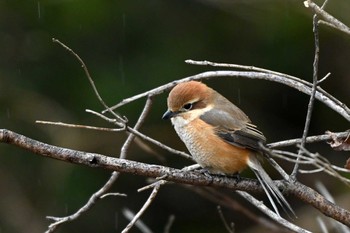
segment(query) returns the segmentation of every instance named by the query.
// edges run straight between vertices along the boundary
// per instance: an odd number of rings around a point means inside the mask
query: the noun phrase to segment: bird
[[[253,171],[264,190],[276,214],[280,216],[276,203],[288,214],[289,211],[295,216],[294,212],[290,205],[273,181],[264,169],[260,161],[262,159],[263,151],[260,144],[266,144],[266,139],[262,132],[254,125],[246,114],[238,107],[216,91],[200,81],[188,81],[177,84],[170,92],[167,99],[167,111],[163,114],[162,119],[166,120],[170,119],[176,132],[185,145],[195,161],[206,171],[214,175],[233,175],[238,174],[249,167]]]

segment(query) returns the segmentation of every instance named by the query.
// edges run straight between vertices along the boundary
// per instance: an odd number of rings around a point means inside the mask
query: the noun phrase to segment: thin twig
[[[285,230],[285,228],[279,225],[275,222],[268,218],[263,215],[259,215],[245,206],[244,204],[234,199],[231,194],[227,194],[211,188],[205,187],[196,187],[185,185],[187,186],[183,186],[216,204],[223,206],[231,210],[240,215],[244,215],[249,219],[256,224],[261,226],[267,229],[271,232],[276,232],[280,233],[285,232],[291,232]]]
[[[112,196],[116,196],[127,197],[127,195],[123,193],[107,193],[103,195],[99,198],[102,199],[106,197]]]
[[[327,73],[324,77],[319,80],[318,80],[317,84],[319,85],[327,79],[331,74],[332,73]]]
[[[321,220],[320,216],[317,216],[316,219],[321,229],[321,232],[324,233],[329,233],[329,232],[326,225],[322,219]]]
[[[47,231],[44,233],[50,233],[54,232],[57,228],[59,226],[64,223],[76,220],[78,218],[84,213],[91,209],[94,205],[101,197],[103,195],[108,191],[117,179],[119,175],[119,173],[117,172],[113,172],[111,176],[107,182],[96,192],[92,195],[86,203],[85,205],[84,205],[77,211],[73,214],[65,217],[57,217],[47,216],[47,219],[53,220],[55,222],[51,224],[50,224]]]
[[[268,148],[272,148],[287,147],[289,146],[301,144],[302,139],[300,138],[296,139],[292,139],[276,142],[267,144]],[[329,134],[324,134],[322,135],[310,136],[306,138],[305,143],[313,143],[331,140],[332,138],[333,137]],[[334,133],[335,136],[339,138],[346,138],[349,134],[348,130],[344,132],[342,132]]]
[[[309,131],[311,120],[311,118],[314,106],[315,101],[315,97],[317,89],[318,81],[318,75],[319,53],[319,43],[318,22],[318,17],[316,13],[313,18],[313,31],[314,35],[315,51],[313,67],[313,83],[312,90],[309,101],[305,123],[302,137],[301,146],[302,147],[306,146],[305,145],[307,136]],[[292,172],[291,175],[292,178],[295,179],[297,175],[299,166],[299,158],[297,158],[297,162],[296,162]],[[298,155],[301,155],[302,151],[299,151]]]
[[[273,150],[273,156],[274,158],[278,158],[286,161],[289,162],[294,163],[292,164],[296,163],[296,159],[298,156],[298,154],[288,151],[277,150]],[[299,163],[302,164],[310,164],[314,163],[314,159],[302,155],[300,158]]]
[[[251,203],[260,210],[264,212],[264,213],[268,213],[268,214],[274,221],[279,223],[289,229],[295,232],[304,233],[311,233],[311,232],[299,227],[293,224],[282,218],[278,215],[265,206],[262,202],[256,199],[248,193],[246,192],[240,191],[236,191],[238,194]]]
[[[130,222],[124,229],[122,232],[123,233],[127,233],[133,227],[135,223],[147,209],[151,204],[155,198],[160,188],[160,185],[156,186],[155,186],[152,192],[147,200],[139,211]]]
[[[183,82],[194,80],[198,80],[214,78],[231,77],[241,77],[253,79],[258,79],[271,81],[281,83],[290,87],[294,88],[303,93],[310,95],[312,94],[312,88],[308,85],[304,84],[305,81],[301,81],[301,79],[296,78],[292,80],[284,76],[275,75],[275,74],[261,72],[241,71],[208,71],[202,73],[184,78],[158,87],[145,92],[125,99],[120,102],[114,106],[109,109],[113,109],[112,110],[134,101],[149,95],[158,95],[171,88],[177,84]],[[339,114],[349,121],[350,121],[350,110],[345,104],[341,102],[331,95],[320,88],[317,88],[315,98],[323,103],[327,106],[332,109]]]
[[[325,0],[321,7],[322,10],[324,10],[324,9],[328,3],[328,0]]]
[[[272,152],[273,157],[281,159],[290,162],[295,163],[298,156],[301,160],[297,161],[301,164],[311,165],[316,167],[316,169],[312,170],[299,170],[303,173],[314,173],[323,171],[327,170],[327,166],[328,167],[332,168],[332,171],[326,171],[332,174],[333,170],[339,172],[350,173],[349,169],[344,168],[331,164],[327,159],[323,157],[319,154],[313,154],[309,152],[305,153],[300,156],[297,154],[292,152],[286,151],[277,150],[273,150],[273,154]],[[348,180],[348,179],[344,177],[340,178],[343,179]],[[312,156],[309,155],[312,154]]]
[[[153,97],[149,96],[146,101],[145,105],[134,127],[134,131],[138,131],[143,123],[144,123],[145,119],[149,113],[150,110],[152,105],[152,98]],[[120,158],[126,158],[127,151],[135,137],[135,134],[131,133],[123,145],[121,149],[120,156]]]
[[[283,178],[284,180],[289,181],[290,179],[289,175],[280,167],[278,163],[273,160],[270,156],[274,156],[273,153],[273,151],[268,148],[266,148],[263,144],[259,143],[261,144],[259,145],[263,152],[265,152],[264,154],[266,158],[269,162],[280,174]]]
[[[155,182],[138,189],[137,191],[140,192],[144,191],[151,188],[154,188],[155,186],[162,185],[166,184],[168,181],[164,180],[167,176],[167,174],[160,179],[162,180],[159,180],[160,176],[159,179],[157,176],[156,180],[158,180]],[[201,167],[199,166],[201,165],[196,164],[189,166],[188,166],[180,170],[185,172],[189,171],[192,171],[197,169]]]
[[[294,81],[299,82],[309,87],[312,87],[312,84],[306,81],[290,75],[274,71],[267,69],[262,68],[253,66],[248,66],[236,64],[224,63],[213,62],[205,60],[206,61],[200,61],[189,59],[184,61],[186,62],[184,63],[195,65],[209,66],[216,67],[221,67],[239,69],[244,70],[261,72],[269,74],[271,74],[287,78]]]
[[[220,218],[222,221],[224,225],[226,230],[227,230],[227,232],[232,233],[236,232],[234,230],[234,224],[232,221],[230,225],[229,225],[224,216],[222,210],[220,206],[217,206],[217,208]]]
[[[312,164],[317,168],[321,168],[325,170],[321,170],[332,176],[338,179],[348,186],[350,187],[350,179],[347,178],[342,176],[334,169],[332,165],[326,158],[322,156],[318,153],[313,153],[309,152],[306,148],[299,146],[300,151],[305,154],[314,159],[315,162]]]
[[[314,170],[309,170],[299,169],[299,172],[303,174],[311,174],[320,172],[325,171],[325,168],[323,167],[319,167],[321,168],[312,169]]]
[[[81,65],[85,73],[85,74],[89,81],[93,89],[96,96],[105,109],[107,109],[109,113],[110,113],[119,121],[117,122],[120,127],[126,124],[125,118],[121,117],[110,109],[101,97],[97,89],[93,79],[92,79],[87,67],[84,62],[77,53],[76,53],[69,47],[57,39],[53,38],[52,37],[52,41],[60,45],[67,50],[73,55],[74,55]]]
[[[147,136],[131,127],[128,126],[126,130],[142,139],[160,147],[161,148],[173,154],[181,156],[189,160],[193,161],[193,158],[188,154],[184,152],[176,150],[152,138]],[[59,126],[70,127],[75,127],[76,125],[69,124],[60,122],[42,121],[37,122],[37,123],[53,125]],[[115,122],[111,119],[99,113],[89,110],[89,112],[90,112],[97,115],[105,120]],[[125,130],[126,129],[121,129],[105,128],[107,132],[108,131],[113,131],[117,132]],[[84,126],[81,128],[90,128]],[[99,130],[99,127],[96,129]]]
[[[146,101],[145,105],[134,127],[136,131],[140,128],[148,114],[151,108],[152,104],[152,98],[153,97],[149,96]],[[123,145],[121,149],[120,158],[126,158],[128,150],[132,142],[135,138],[135,134],[131,133]],[[129,231],[147,207],[147,205],[141,213],[142,208],[140,211],[137,216],[136,214],[131,221],[127,226],[122,232],[125,233]],[[159,187],[155,187],[150,197],[150,199],[153,193],[154,192],[158,193]],[[153,196],[152,201],[154,198]]]
[[[310,7],[315,13],[321,17],[327,22],[332,25],[337,29],[341,31],[350,35],[350,28],[340,21],[325,11],[317,5],[312,1],[310,0],[305,0],[304,3],[305,7],[309,8]]]
[[[220,67],[233,68],[251,71],[255,71],[264,73],[269,74],[277,75],[278,76],[283,77],[296,83],[296,86],[299,82],[300,83],[307,86],[308,87],[312,88],[313,84],[302,79],[297,78],[297,77],[282,73],[258,67],[252,66],[248,66],[236,64],[222,63],[213,62],[209,61],[198,61],[189,59],[185,61],[185,62],[189,64],[198,65],[203,65],[207,66]],[[342,103],[333,96],[326,92],[321,88],[318,86],[316,90],[320,92],[335,103],[340,106],[344,104]],[[325,78],[326,78],[331,74],[327,74]]]
[[[185,158],[193,161],[193,158],[188,154],[184,152],[176,150],[152,138],[147,136],[148,135],[143,134],[140,132],[129,126],[126,126],[126,130],[131,133],[146,141],[147,141],[173,154],[181,156]],[[108,122],[112,122],[112,123],[116,120],[114,119],[109,118],[102,114],[91,110],[85,110],[88,112],[100,117]]]
[[[65,127],[72,128],[78,128],[94,130],[102,131],[115,132],[119,132],[125,130],[123,129],[117,128],[119,129],[114,128],[110,128],[100,127],[91,126],[83,125],[71,124],[60,122],[42,121],[38,120],[34,123],[43,124],[52,125]]]
[[[152,233],[151,229],[141,220],[139,218],[135,223],[134,225],[143,233]],[[131,221],[135,218],[135,214],[130,210],[128,208],[124,208],[122,211],[123,214],[125,218],[126,218],[130,221]]]
[[[130,133],[134,134],[142,139],[151,143],[173,154],[181,156],[189,160],[194,161],[191,155],[188,154],[184,152],[176,150],[146,135],[128,126],[127,129]]]
[[[164,229],[164,232],[162,233],[170,233],[171,228],[175,220],[175,215],[170,215]]]
[[[80,217],[84,213],[91,209],[94,205],[101,197],[101,196],[105,195],[119,177],[119,172],[113,171],[108,181],[96,192],[90,197],[87,203],[76,212],[70,216],[62,217],[47,217],[47,218],[55,221],[54,223],[50,224],[48,228],[47,233],[55,231],[60,224],[67,222],[72,221]],[[91,76],[84,62],[78,54],[77,54],[70,48],[58,40],[54,38],[52,42],[57,43],[70,52],[79,62],[83,68],[86,75],[93,89],[96,96],[104,108],[109,109],[109,108],[101,97]],[[108,111],[116,118],[114,123],[123,129],[118,129],[119,132],[124,129],[127,122],[126,118],[121,117],[117,114],[110,110]],[[64,127],[72,127],[72,125],[65,124]],[[85,127],[84,128],[92,129],[92,127]],[[91,162],[95,162],[92,158]],[[77,126],[82,128],[82,125]],[[61,122],[61,127],[63,124]]]

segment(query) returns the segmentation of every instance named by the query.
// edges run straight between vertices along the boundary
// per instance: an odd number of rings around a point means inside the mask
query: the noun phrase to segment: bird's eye
[[[188,103],[184,105],[183,108],[187,110],[191,110],[193,106],[193,104],[192,103]]]

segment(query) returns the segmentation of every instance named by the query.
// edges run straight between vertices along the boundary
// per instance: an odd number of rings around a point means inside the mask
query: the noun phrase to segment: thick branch
[[[226,177],[208,176],[199,172],[184,172],[178,169],[171,168],[158,165],[154,165],[122,159],[115,158],[93,153],[82,152],[54,146],[37,141],[24,136],[5,129],[0,129],[0,142],[14,145],[40,155],[72,163],[86,165],[86,166],[102,168],[110,170],[155,178],[161,177],[169,181],[180,183],[202,186],[222,187],[250,192],[263,191],[257,181],[248,179],[243,179],[239,182],[235,179]],[[286,190],[294,195],[301,200],[315,207],[323,213],[350,227],[350,212],[328,201],[321,195],[312,189],[298,182],[290,183],[275,182],[280,187],[284,185]]]
[[[103,168],[108,170],[150,177],[154,178],[161,177],[166,180],[180,183],[204,186],[209,185],[219,187],[224,187],[251,192],[262,192],[257,182],[247,179],[243,179],[239,182],[233,179],[218,177],[212,177],[212,179],[206,175],[200,172],[183,172],[182,170],[158,165],[149,164],[111,157],[95,153],[91,153],[68,149],[47,144],[38,141],[5,129],[0,129],[0,142],[15,145],[39,155],[67,162],[84,165],[95,168]]]

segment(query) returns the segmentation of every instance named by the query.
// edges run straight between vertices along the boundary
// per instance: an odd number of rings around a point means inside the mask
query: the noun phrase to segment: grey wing
[[[217,135],[223,139],[227,142],[231,144],[239,147],[248,148],[256,151],[260,151],[261,149],[259,143],[265,144],[266,140],[264,136],[261,132],[256,129],[255,125],[254,125],[247,123],[247,126],[241,129],[237,130],[228,130],[224,128],[219,127],[216,129]]]
[[[220,110],[212,109],[203,114],[200,118],[207,123],[215,127],[217,135],[227,142],[233,145],[244,148],[248,148],[253,150],[260,151],[259,143],[265,143],[266,139],[264,135],[259,131],[255,125],[251,124],[248,117],[244,118],[237,119],[233,117],[230,113]]]

